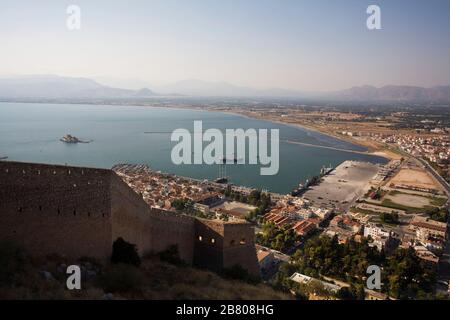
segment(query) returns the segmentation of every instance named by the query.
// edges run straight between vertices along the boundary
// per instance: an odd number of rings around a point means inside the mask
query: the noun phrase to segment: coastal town
[[[254,225],[257,245],[256,249],[263,279],[269,283],[278,282],[283,264],[295,264],[295,253],[313,241],[324,237],[335,240],[341,246],[357,243],[367,245],[383,255],[390,256],[400,249],[411,250],[424,266],[436,273],[436,288],[444,294],[448,291],[448,265],[449,261],[448,226],[448,186],[443,179],[439,179],[431,173],[432,168],[415,158],[411,151],[411,156],[392,159],[384,165],[347,160],[335,168],[324,170],[318,175],[316,183],[298,189],[290,194],[282,195],[244,187],[204,180],[198,180],[155,171],[145,165],[117,165],[112,169],[152,207],[180,212],[208,219],[235,220],[245,220]],[[342,280],[321,274],[315,278],[297,271],[286,275],[291,283],[301,286],[314,280],[331,296],[336,297],[336,292],[343,288],[349,288],[350,284]],[[399,299],[399,294],[366,290],[363,296],[367,299]],[[315,290],[309,298],[324,298]],[[402,144],[405,152],[410,152],[409,148]]]
[[[113,169],[152,206],[167,210],[174,210],[208,219],[245,220],[254,225],[257,253],[263,279],[270,284],[279,283],[281,278],[293,293],[295,287],[302,287],[313,280],[336,293],[324,296],[336,298],[338,289],[354,286],[338,276],[333,277],[323,272],[311,277],[312,273],[304,269],[285,272],[283,265],[295,265],[303,259],[296,257],[296,252],[300,252],[319,239],[332,239],[342,246],[357,244],[375,250],[389,261],[400,250],[412,250],[414,256],[434,275],[433,290],[440,294],[448,294],[450,275],[450,248],[448,233],[450,187],[448,183],[448,165],[450,157],[450,124],[446,116],[430,114],[427,110],[414,109],[414,117],[410,116],[411,112],[383,109],[367,111],[361,108],[348,111],[326,107],[290,107],[252,106],[242,105],[238,107],[211,104],[203,106],[186,105],[181,107],[233,113],[249,117],[294,125],[323,133],[367,148],[369,154],[385,157],[389,161],[383,165],[357,161],[346,161],[334,168],[324,168],[309,182],[301,184],[289,194],[277,194],[236,185],[205,180],[199,180],[153,171],[148,166],[130,165],[119,165]],[[404,298],[400,292],[379,292],[365,289],[364,299],[387,299]],[[315,289],[308,298],[320,298]]]

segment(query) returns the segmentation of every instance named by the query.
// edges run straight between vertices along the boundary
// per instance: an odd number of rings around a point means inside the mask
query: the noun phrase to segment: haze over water
[[[280,140],[289,140],[353,150],[365,150],[362,148],[319,133],[299,128],[227,114],[203,111],[149,107],[45,104],[0,103],[0,157],[9,156],[7,160],[109,168],[118,163],[148,164],[152,169],[200,179],[214,179],[218,177],[219,169],[217,165],[174,165],[171,160],[171,150],[176,143],[170,141],[170,133],[177,128],[185,128],[192,132],[194,121],[199,120],[203,121],[203,131],[209,128],[226,129],[248,128],[263,129],[280,129]],[[280,193],[288,193],[299,183],[319,173],[322,166],[336,166],[346,160],[355,160],[385,163],[385,158],[291,144],[280,141],[280,166],[278,174],[273,176],[260,176],[260,165],[227,165],[227,173],[233,184],[261,188]],[[83,140],[94,140],[88,144],[67,144],[58,140],[66,134],[71,134]]]

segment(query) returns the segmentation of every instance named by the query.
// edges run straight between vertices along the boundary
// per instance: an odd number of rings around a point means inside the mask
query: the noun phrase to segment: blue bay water
[[[109,168],[118,163],[148,164],[152,169],[200,179],[214,179],[218,177],[219,169],[217,165],[174,165],[171,160],[171,151],[176,142],[170,142],[170,133],[177,128],[185,128],[192,132],[194,121],[201,120],[203,124],[203,131],[209,128],[226,129],[248,128],[263,129],[280,129],[280,140],[292,140],[307,143],[361,151],[365,149],[316,132],[290,126],[221,113],[194,110],[148,107],[89,105],[4,103],[0,103],[0,157],[9,156],[7,160]],[[227,165],[227,174],[234,184],[266,189],[274,192],[287,193],[294,187],[314,175],[318,174],[322,166],[336,166],[346,160],[355,160],[385,163],[385,158],[333,150],[310,147],[280,142],[280,166],[278,174],[273,176],[260,176],[260,165]],[[88,144],[65,144],[58,139],[67,134],[71,134],[83,140],[94,140]]]

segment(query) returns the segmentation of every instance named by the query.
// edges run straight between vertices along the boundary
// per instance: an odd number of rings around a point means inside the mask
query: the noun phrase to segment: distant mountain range
[[[63,77],[52,75],[40,75],[38,76],[26,76],[6,78],[0,78],[0,98],[15,99],[89,99],[112,98],[147,97],[155,95],[150,89],[145,88],[137,91],[110,87],[102,85],[90,79],[84,78]]]
[[[276,88],[266,89],[258,89],[235,85],[225,82],[210,82],[192,79],[186,80],[163,86],[154,86],[137,90],[124,89],[106,86],[87,78],[76,78],[51,75],[40,75],[38,76],[27,76],[0,78],[0,99],[8,100],[21,99],[112,99],[143,98],[173,96],[218,97],[281,97],[335,101],[370,102],[414,102],[437,103],[450,103],[450,86],[440,86],[428,88],[409,86],[390,85],[378,88],[371,86],[361,86],[339,91],[318,93],[304,92]]]
[[[262,89],[250,88],[252,87],[239,86],[225,82],[211,82],[194,79],[189,79],[162,86],[154,87],[155,91],[165,94],[170,94],[175,93],[188,96],[223,97],[300,97],[305,95],[305,93],[277,88]]]

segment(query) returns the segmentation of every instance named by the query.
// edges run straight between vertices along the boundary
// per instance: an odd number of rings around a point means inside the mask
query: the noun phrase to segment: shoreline
[[[385,149],[377,149],[367,145],[357,140],[340,136],[326,131],[321,130],[317,128],[302,124],[284,122],[279,120],[267,119],[259,117],[252,117],[246,114],[242,114],[238,112],[228,111],[209,109],[201,109],[206,111],[210,111],[239,116],[249,119],[259,120],[289,126],[293,128],[301,129],[314,132],[345,142],[361,147],[366,148],[365,154],[372,156],[376,156],[384,158],[390,161],[392,160],[396,160],[396,157],[394,157],[385,152]],[[354,150],[348,149],[349,152],[356,151]]]
[[[369,156],[374,156],[383,158],[389,161],[399,159],[397,158],[386,152],[386,149],[372,147],[357,140],[342,136],[318,129],[318,128],[302,124],[285,122],[278,120],[271,119],[267,119],[260,117],[254,117],[238,112],[226,110],[217,110],[213,108],[192,107],[188,107],[184,106],[183,107],[175,106],[166,106],[165,108],[181,109],[212,112],[227,114],[241,117],[253,120],[266,121],[271,123],[283,125],[298,129],[302,129],[307,131],[311,131],[320,134],[336,139],[340,141],[345,142],[361,147],[365,148],[366,150],[360,152]],[[348,149],[348,152],[360,151],[357,150]],[[288,140],[284,142],[290,143]],[[396,154],[395,152],[391,151],[392,153]],[[156,107],[154,106],[147,106],[150,107]],[[346,152],[343,149],[342,152]]]

